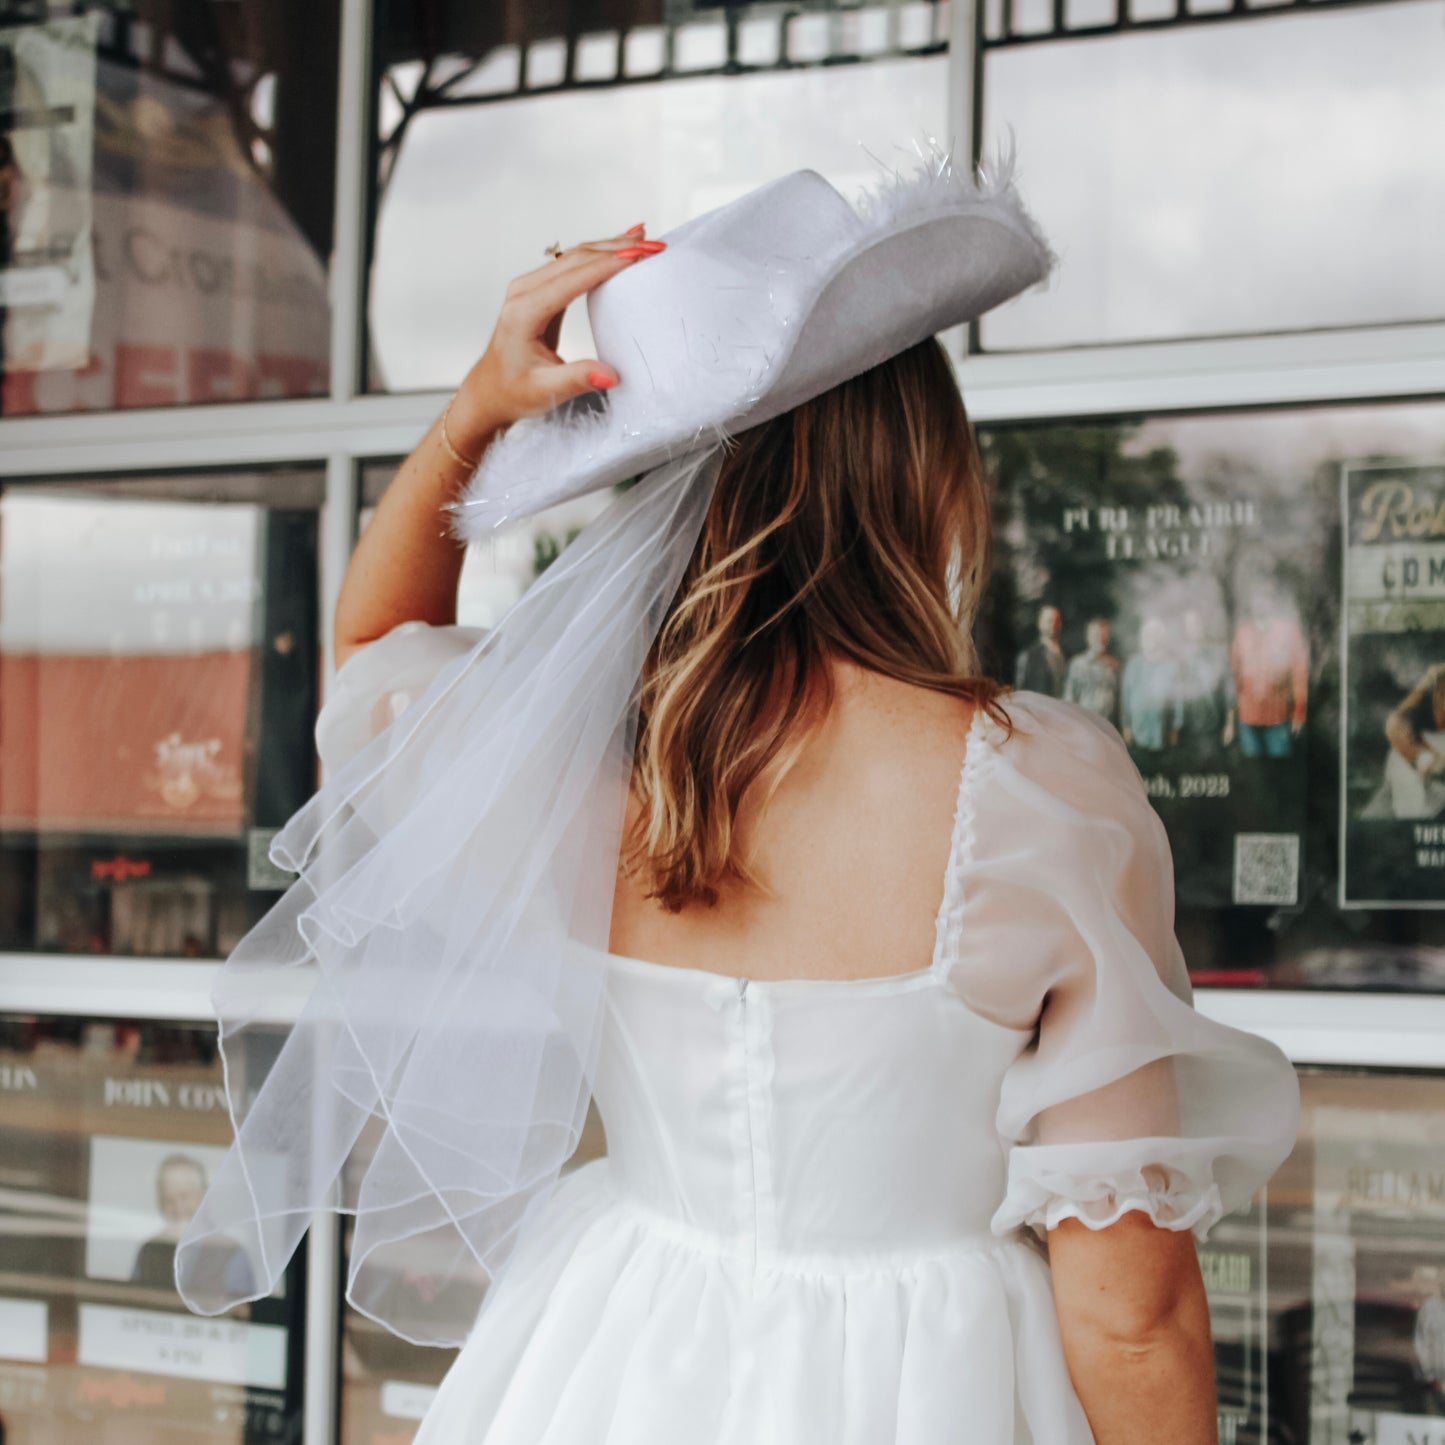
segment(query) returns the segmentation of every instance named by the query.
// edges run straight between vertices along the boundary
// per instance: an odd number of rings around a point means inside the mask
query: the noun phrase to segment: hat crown
[[[855,231],[860,223],[857,213],[831,183],[814,169],[804,167],[762,184],[663,233],[670,246],[707,245],[718,242],[743,251],[781,248],[791,256],[799,249],[835,243],[839,235]]]
[[[607,399],[612,408],[648,407],[650,394],[675,395],[681,382],[721,409],[732,409],[748,396],[773,359],[779,335],[786,336],[804,314],[810,278],[847,250],[863,224],[853,207],[814,169],[791,172],[664,232],[668,249],[616,274],[588,292],[588,314],[597,357],[617,367],[623,379]]]

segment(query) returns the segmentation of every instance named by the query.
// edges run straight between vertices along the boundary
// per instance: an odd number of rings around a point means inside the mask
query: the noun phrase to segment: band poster
[[[1292,907],[1299,902],[1308,772],[1305,752],[1313,661],[1306,616],[1323,560],[1318,502],[1289,478],[1204,476],[1185,482],[1169,450],[1153,452],[1153,475],[1143,472],[1111,433],[1110,454],[1086,483],[1054,476],[1033,486],[1028,458],[1003,457],[997,473],[1018,490],[999,499],[1000,640],[991,659],[1004,681],[1088,707],[1118,727],[1170,836],[1180,905]]]
[[[1445,1159],[1445,1121],[1437,1111],[1373,1110],[1324,1105],[1314,1112],[1315,1169],[1313,1275],[1309,1445],[1445,1445]]]
[[[1445,907],[1445,467],[1366,465],[1343,470],[1342,731],[1340,875],[1342,907]]]

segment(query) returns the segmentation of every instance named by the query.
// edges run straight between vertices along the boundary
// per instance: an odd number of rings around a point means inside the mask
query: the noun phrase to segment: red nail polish
[[[645,252],[650,254],[654,254],[666,248],[667,243],[662,241],[650,240],[644,240],[639,243],[639,248]]]
[[[630,235],[639,235],[645,230],[645,223],[639,223],[627,229],[623,234]]]
[[[615,254],[619,259],[630,260],[652,253],[640,245],[619,249]]]
[[[588,375],[588,381],[594,388],[605,390],[616,385],[616,381],[607,375],[597,371],[590,371]]]

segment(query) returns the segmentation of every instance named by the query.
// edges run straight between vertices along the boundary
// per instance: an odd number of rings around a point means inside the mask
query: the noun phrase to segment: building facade
[[[1020,186],[1061,256],[1052,284],[946,337],[994,489],[994,575],[978,642],[990,673],[1099,710],[1123,733],[1171,836],[1182,941],[1204,1012],[1277,1041],[1300,1068],[1305,1108],[1298,1147],[1266,1194],[1220,1224],[1202,1254],[1216,1337],[1223,1442],[1445,1443],[1445,232],[1445,0],[802,0],[722,6],[703,0],[562,0],[490,7],[456,0],[142,0],[96,5],[0,0],[0,1367],[0,1423],[9,1444],[226,1441],[404,1445],[452,1356],[404,1344],[343,1303],[345,1228],[321,1218],[273,1297],[217,1322],[186,1315],[170,1287],[170,1252],[230,1134],[209,998],[220,962],[288,884],[266,845],[318,781],[311,729],[332,668],[331,614],[350,550],[394,471],[485,343],[506,282],[563,245],[646,221],[653,236],[783,171],[808,165],[856,196],[934,137],[962,161],[1017,144]],[[492,623],[595,510],[562,508],[473,551],[462,576],[460,620]],[[589,354],[585,309],[563,326],[562,354]],[[301,976],[270,1008],[278,1031],[300,1010]]]

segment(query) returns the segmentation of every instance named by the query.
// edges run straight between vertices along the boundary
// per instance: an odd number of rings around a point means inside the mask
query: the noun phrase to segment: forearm
[[[471,468],[454,458],[443,443],[440,417],[404,462],[381,498],[371,522],[359,540],[343,577],[335,615],[335,648],[338,665],[356,648],[381,636],[403,621],[420,620],[436,625],[450,624],[456,620],[456,595],[465,549],[451,534],[446,504],[458,496],[471,476]],[[467,459],[478,459],[501,427],[484,400],[471,395],[465,382],[448,414],[447,433],[454,448]]]
[[[1144,1340],[1112,1340],[1105,1336],[1065,1337],[1065,1352],[1073,1382],[1098,1445],[1139,1445],[1146,1441],[1168,1441],[1172,1445],[1217,1445],[1217,1415],[1213,1355],[1206,1310],[1202,1328],[1198,1321],[1168,1325]]]
[[[1394,749],[1408,762],[1413,764],[1421,748],[1421,743],[1415,735],[1409,719],[1409,714],[1403,706],[1390,714],[1386,721],[1385,730],[1386,738]]]

